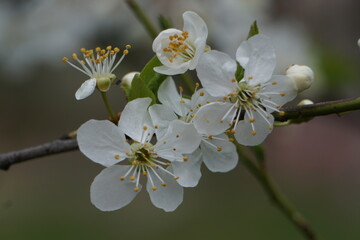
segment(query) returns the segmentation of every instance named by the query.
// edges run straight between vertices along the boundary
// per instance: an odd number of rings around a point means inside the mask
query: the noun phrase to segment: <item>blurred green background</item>
[[[103,168],[87,159],[80,152],[71,152],[14,165],[10,170],[0,172],[0,240],[49,239],[174,239],[249,239],[300,240],[304,238],[270,202],[256,181],[240,163],[235,170],[225,174],[214,174],[203,168],[203,176],[197,188],[185,189],[184,201],[174,213],[167,213],[153,207],[145,190],[128,206],[115,212],[100,212],[89,201],[89,188],[93,179]],[[84,101],[76,101],[74,94],[86,76],[61,62],[62,57],[78,51],[81,47],[90,48],[109,45],[122,47],[126,44],[132,44],[133,48],[115,73],[120,78],[127,72],[139,70],[152,57],[151,40],[124,2],[119,0],[89,1],[32,0],[26,1],[0,0],[0,104],[1,109],[0,126],[0,152],[7,152],[47,142],[75,129],[90,118],[106,119],[106,112],[98,92]],[[209,28],[209,43],[213,48],[227,52],[233,56],[240,42],[245,39],[250,25],[257,18],[260,30],[272,38],[278,54],[278,73],[282,74],[288,65],[295,63],[309,65],[314,69],[316,77],[313,88],[300,95],[298,99],[309,98],[317,102],[359,96],[360,50],[356,43],[359,37],[360,2],[355,0],[338,1],[318,0],[297,1],[293,0],[220,1],[210,0],[179,1],[169,0],[138,1],[155,22],[159,14],[171,18],[177,28],[182,28],[182,13],[187,10],[194,10],[204,18]],[[265,142],[269,172],[289,199],[308,219],[323,239],[334,240],[355,240],[360,238],[360,112],[340,116],[319,117],[308,123],[275,129]],[[121,111],[125,103],[124,94],[115,87],[110,90],[110,100],[116,111]]]

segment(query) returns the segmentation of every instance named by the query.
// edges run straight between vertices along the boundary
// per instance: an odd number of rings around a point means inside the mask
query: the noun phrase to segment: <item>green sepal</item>
[[[244,76],[244,71],[245,71],[243,67],[237,62],[237,69],[235,75],[235,77],[238,82],[242,80]]]
[[[128,101],[130,101],[139,98],[149,97],[152,99],[152,103],[150,104],[155,104],[156,102],[156,97],[155,95],[146,84],[144,80],[141,78],[139,74],[138,74],[134,76],[131,86],[131,89],[129,90]]]
[[[161,84],[168,76],[158,73],[153,70],[154,67],[161,66],[162,64],[157,57],[158,56],[154,56],[145,66],[142,70],[140,74],[140,77],[144,82],[148,88],[152,91],[155,96],[157,96],[157,92]]]
[[[259,30],[257,24],[257,23],[255,20],[250,27],[250,28],[247,39],[248,39],[258,34],[259,34]]]

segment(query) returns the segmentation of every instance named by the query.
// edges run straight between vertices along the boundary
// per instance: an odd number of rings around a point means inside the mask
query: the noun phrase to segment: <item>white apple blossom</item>
[[[153,43],[152,47],[158,58],[163,65],[153,68],[156,72],[167,75],[172,75],[181,74],[188,70],[194,70],[200,57],[204,53],[206,46],[206,42],[208,34],[208,30],[206,24],[201,17],[194,12],[188,11],[183,14],[184,26],[183,31],[173,28],[162,31],[156,38]]]
[[[314,80],[314,74],[313,70],[309,67],[305,65],[302,65],[294,64],[290,66],[289,66],[287,70],[286,69],[286,74],[290,79],[294,81],[295,85],[296,86],[299,93],[309,88],[313,84]]]
[[[236,165],[238,161],[238,156],[234,145],[228,137],[224,134],[214,136],[212,131],[202,131],[197,130],[202,140],[200,145],[200,149],[192,154],[188,155],[184,164],[178,163],[174,163],[172,164],[175,174],[187,172],[193,177],[178,181],[183,187],[193,187],[197,185],[201,175],[200,169],[202,161],[212,172],[226,172],[232,170]],[[162,136],[166,131],[167,127],[172,120],[177,119],[192,124],[197,121],[196,115],[198,110],[203,106],[211,102],[216,100],[216,98],[212,97],[203,89],[199,89],[192,95],[191,100],[183,98],[182,93],[182,88],[180,88],[180,94],[177,92],[175,84],[172,78],[167,78],[160,86],[158,92],[158,97],[162,105],[157,104],[150,107],[149,112],[156,127],[155,131]],[[227,123],[218,123],[221,124],[227,125]]]
[[[230,126],[234,127],[231,131],[240,144],[252,146],[260,144],[272,130],[274,119],[271,113],[274,111],[279,112],[282,105],[295,98],[297,92],[294,83],[286,76],[282,76],[272,75],[276,62],[275,51],[268,38],[263,35],[256,35],[240,45],[236,53],[236,59],[244,69],[244,78],[238,82],[235,76],[237,68],[237,63],[231,57],[224,53],[217,51],[211,51],[206,53],[202,56],[196,69],[199,78],[204,87],[211,96],[218,97],[220,102],[211,103],[201,108],[197,114],[197,118],[201,119],[195,127],[204,131],[212,131],[218,134],[226,130]],[[228,116],[234,121],[224,128],[218,122],[224,122]]]
[[[116,58],[121,49],[117,48],[118,47],[113,48],[110,46],[106,47],[106,49],[102,49],[99,47],[95,48],[95,52],[93,49],[87,50],[85,48],[81,48],[81,52],[83,56],[83,59],[79,58],[77,54],[75,53],[72,54],[72,59],[76,61],[79,66],[76,65],[70,62],[68,58],[64,57],[62,60],[67,63],[71,66],[85,74],[91,77],[83,83],[80,87],[75,94],[76,100],[81,100],[89,96],[94,92],[95,88],[97,88],[101,91],[104,92],[108,91],[112,83],[115,81],[116,77],[112,72],[116,69],[124,58],[128,53],[128,49],[132,47],[130,45],[126,45],[126,49],[123,52],[122,56],[116,62]]]
[[[183,188],[175,181],[187,175],[180,176],[173,173],[172,162],[183,162],[185,158],[184,153],[191,153],[198,147],[200,140],[194,127],[190,124],[176,120],[171,122],[167,132],[154,144],[149,141],[153,138],[154,128],[148,110],[151,100],[150,98],[139,98],[128,103],[125,107],[117,126],[109,121],[103,121],[91,120],[82,125],[79,129],[77,138],[81,152],[93,161],[106,167],[93,181],[90,192],[92,203],[102,211],[111,211],[121,208],[130,203],[141,189],[140,177],[147,178],[147,190],[154,205],[166,211],[174,211],[183,200]],[[126,134],[131,140],[125,139]],[[120,165],[117,163],[125,163]]]

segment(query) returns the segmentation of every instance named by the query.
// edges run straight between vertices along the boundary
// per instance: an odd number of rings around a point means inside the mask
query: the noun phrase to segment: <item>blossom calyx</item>
[[[309,88],[312,84],[314,80],[314,74],[311,68],[305,65],[301,65],[293,64],[286,71],[286,75],[293,80],[297,88],[298,92],[301,92]]]

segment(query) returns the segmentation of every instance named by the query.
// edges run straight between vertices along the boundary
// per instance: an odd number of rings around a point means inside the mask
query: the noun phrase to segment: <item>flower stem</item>
[[[238,153],[242,162],[245,166],[259,182],[267,194],[270,199],[283,214],[287,217],[300,232],[302,232],[305,237],[310,240],[316,240],[318,239],[315,233],[307,221],[284,197],[275,185],[268,175],[264,168],[260,168],[254,163],[243,149],[241,145],[237,143],[235,143]]]
[[[127,4],[135,14],[139,20],[143,25],[150,36],[151,38],[155,39],[158,34],[158,32],[155,26],[148,17],[139,5],[135,0],[127,0],[125,1]]]
[[[107,97],[106,92],[101,92],[101,95],[106,108],[108,113],[111,120],[112,121],[116,121],[115,115],[114,114],[111,108]]]
[[[179,75],[188,91],[189,91],[190,95],[192,95],[193,94],[195,89],[195,85],[193,79],[188,75],[190,74],[185,73],[180,75]]]

